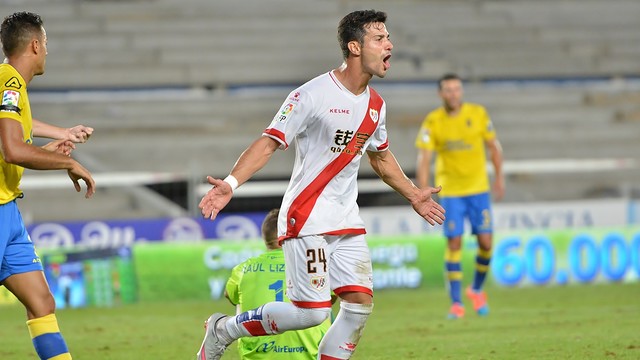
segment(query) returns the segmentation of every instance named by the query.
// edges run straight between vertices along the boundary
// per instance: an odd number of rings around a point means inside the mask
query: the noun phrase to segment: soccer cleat
[[[197,354],[197,360],[217,360],[221,358],[230,342],[225,341],[218,336],[218,332],[216,328],[216,323],[227,316],[221,313],[214,313],[205,323],[205,335],[200,349]]]
[[[453,303],[450,308],[448,315],[448,319],[458,319],[463,317],[465,312],[464,306],[462,304],[458,303]]]
[[[489,308],[487,302],[487,297],[485,292],[483,291],[478,292],[474,291],[470,286],[466,290],[466,294],[468,298],[472,301],[474,309],[478,315],[485,316],[489,314]]]

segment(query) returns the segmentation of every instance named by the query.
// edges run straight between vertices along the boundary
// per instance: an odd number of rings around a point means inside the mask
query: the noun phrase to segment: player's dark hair
[[[2,49],[6,57],[12,56],[22,49],[36,36],[40,38],[42,34],[43,21],[39,15],[29,12],[16,12],[4,18],[4,19],[0,28],[0,40],[2,44]]]
[[[442,86],[444,81],[454,80],[458,80],[462,81],[462,80],[457,74],[453,73],[445,73],[438,81],[438,86],[439,90],[442,90]]]
[[[262,224],[262,232],[263,238],[268,249],[274,249],[278,247],[277,244],[278,235],[277,234],[277,222],[279,214],[279,209],[272,209],[266,216]]]
[[[367,25],[373,23],[385,23],[388,15],[384,12],[373,10],[361,10],[352,12],[344,17],[339,23],[337,36],[339,44],[343,54],[343,58],[347,59],[350,53],[348,46],[349,42],[356,40],[361,44],[363,44]]]

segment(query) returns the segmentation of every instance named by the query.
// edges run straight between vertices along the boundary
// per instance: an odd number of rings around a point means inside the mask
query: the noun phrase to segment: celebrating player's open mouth
[[[389,61],[392,55],[390,54],[383,58],[383,62],[385,69],[385,71],[389,69],[391,65],[390,66],[390,61]]]

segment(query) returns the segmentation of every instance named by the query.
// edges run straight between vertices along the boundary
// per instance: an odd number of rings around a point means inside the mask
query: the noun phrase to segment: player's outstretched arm
[[[445,216],[445,212],[441,205],[432,199],[432,195],[438,193],[441,188],[428,187],[424,189],[419,189],[404,173],[390,149],[385,151],[377,152],[368,151],[368,154],[371,166],[378,176],[387,184],[403,196],[409,201],[416,212],[432,225],[443,223]]]
[[[87,141],[92,134],[94,130],[93,128],[83,125],[79,125],[69,128],[63,128],[34,119],[33,120],[33,136],[60,140],[69,140],[75,143],[83,143]]]
[[[252,143],[241,155],[234,166],[227,181],[208,176],[207,180],[213,187],[204,196],[199,204],[203,216],[212,220],[216,218],[218,213],[226,206],[231,199],[234,190],[248,180],[268,162],[271,156],[279,147],[280,143],[266,136],[262,136]]]

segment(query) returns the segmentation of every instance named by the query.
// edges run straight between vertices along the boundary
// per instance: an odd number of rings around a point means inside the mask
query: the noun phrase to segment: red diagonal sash
[[[351,162],[362,146],[362,139],[358,139],[358,133],[371,135],[376,129],[381,111],[383,100],[373,88],[370,88],[370,98],[367,111],[363,120],[354,137],[349,142],[346,147],[337,158],[327,165],[309,185],[295,198],[290,207],[287,214],[287,231],[285,236],[281,240],[288,238],[297,237],[300,231],[306,222],[321,193],[330,181]],[[372,109],[377,111],[375,122],[371,117]]]

